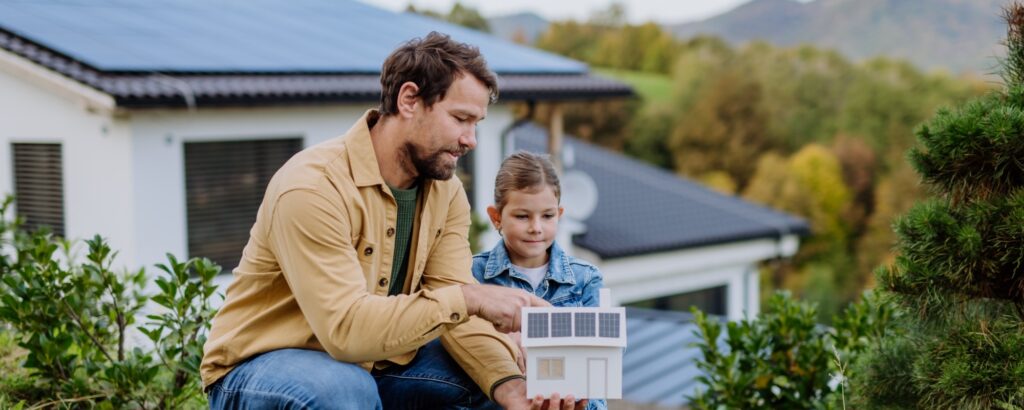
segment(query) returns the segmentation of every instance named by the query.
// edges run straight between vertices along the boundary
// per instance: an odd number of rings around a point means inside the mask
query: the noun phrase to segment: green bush
[[[112,268],[116,254],[99,235],[85,242],[88,251],[83,262],[74,256],[75,243],[56,237],[44,231],[29,233],[21,230],[21,221],[8,215],[13,201],[9,196],[0,206],[0,321],[9,328],[4,337],[15,341],[24,357],[19,366],[28,372],[0,378],[0,402],[20,400],[40,406],[59,406],[64,408],[176,408],[205,406],[198,372],[205,336],[214,313],[210,301],[216,289],[211,280],[222,270],[207,259],[192,259],[181,263],[169,254],[167,264],[157,265],[164,273],[155,279],[160,291],[153,295],[144,294],[148,278],[145,271],[115,272]],[[153,314],[149,314],[145,323],[136,323],[136,318],[146,310],[148,301]],[[132,335],[147,338],[150,343],[132,343]],[[7,355],[17,354],[8,348]]]
[[[816,305],[795,300],[788,293],[779,292],[768,301],[766,312],[754,319],[725,324],[726,337],[720,342],[723,326],[719,320],[707,317],[697,309],[693,309],[700,339],[695,345],[701,349],[703,357],[697,364],[704,374],[697,379],[706,387],[691,399],[691,406],[698,409],[798,409],[821,409],[844,408],[846,404],[846,380],[850,375],[845,365],[871,343],[884,335],[894,313],[893,307],[879,296],[867,293],[860,302],[852,304],[840,315],[833,318],[834,329],[817,325]]]

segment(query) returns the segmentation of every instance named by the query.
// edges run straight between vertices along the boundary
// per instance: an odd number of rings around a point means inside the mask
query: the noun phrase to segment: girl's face
[[[541,189],[508,191],[506,204],[500,212],[492,205],[487,210],[494,227],[503,235],[505,245],[512,263],[524,267],[541,267],[549,261],[547,251],[555,239],[558,221],[563,211],[551,187],[545,184]]]

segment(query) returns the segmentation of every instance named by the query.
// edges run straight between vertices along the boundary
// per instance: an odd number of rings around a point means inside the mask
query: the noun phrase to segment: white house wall
[[[118,263],[129,265],[136,245],[132,223],[135,209],[132,199],[133,174],[131,130],[127,122],[113,114],[110,108],[112,99],[42,68],[24,62],[6,52],[0,56],[0,170],[0,193],[14,193],[11,143],[58,143],[62,144],[65,236],[72,239],[84,239],[99,234],[109,239],[112,247],[121,251]]]
[[[473,183],[474,195],[473,202],[475,206],[473,210],[482,221],[489,221],[485,208],[493,203],[494,193],[494,182],[503,157],[502,136],[513,123],[513,114],[507,105],[497,105],[489,108],[487,118],[478,124],[477,147],[474,151],[474,170]],[[488,229],[480,238],[481,249],[490,249],[495,245],[500,237],[488,222]]]
[[[167,252],[186,257],[188,248],[184,156],[184,142],[249,140],[302,137],[305,148],[345,133],[373,104],[281,108],[217,109],[141,111],[132,114],[131,122],[134,133],[134,195],[139,211],[135,218],[135,233],[140,238],[136,259],[138,264],[148,266],[164,261]],[[483,175],[475,179],[478,193],[484,188],[479,181],[490,180],[486,185],[491,185],[496,171],[496,161],[489,150],[497,145],[502,130],[511,123],[511,112],[505,105],[490,106],[487,119],[480,123],[478,130],[478,151],[476,167]]]
[[[727,316],[731,321],[759,313],[759,286],[756,265],[761,261],[783,256],[799,242],[795,236],[787,236],[780,240],[762,239],[716,245],[603,261],[598,264],[604,277],[605,285],[612,289],[616,302],[623,304],[726,285]]]
[[[132,113],[132,123],[134,131],[134,168],[135,176],[134,197],[139,209],[135,219],[135,231],[140,239],[137,260],[140,265],[149,266],[164,261],[167,251],[183,258],[188,255],[187,219],[184,156],[184,144],[190,142],[235,141],[287,138],[302,138],[304,148],[345,133],[372,104],[357,105],[284,108],[207,109],[201,107],[195,111],[179,110],[141,111]]]

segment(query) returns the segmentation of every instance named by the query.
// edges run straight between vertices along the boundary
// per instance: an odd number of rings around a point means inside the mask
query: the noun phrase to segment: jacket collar
[[[371,124],[375,124],[380,118],[380,113],[374,109],[370,109],[349,130],[344,137],[348,153],[351,170],[355,184],[359,187],[378,185],[385,185],[382,177],[373,146],[370,133]]]
[[[575,285],[576,281],[569,264],[569,258],[555,240],[549,250],[549,260],[546,277],[563,284]],[[484,279],[491,279],[512,268],[512,264],[508,255],[503,239],[501,239],[490,252],[485,266]],[[512,269],[510,274],[526,281],[526,278]]]
[[[390,193],[390,188],[386,188],[375,153],[371,137],[370,130],[382,117],[377,109],[370,109],[345,133],[344,138],[347,149],[353,180],[357,187],[363,187],[379,185],[386,191]],[[430,190],[431,180],[427,179],[421,179],[419,188],[422,196]]]

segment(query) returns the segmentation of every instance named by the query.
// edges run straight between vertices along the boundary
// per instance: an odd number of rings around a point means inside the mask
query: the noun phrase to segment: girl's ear
[[[560,220],[563,215],[564,211],[564,207],[560,206],[559,205],[558,212],[558,216]]]
[[[487,213],[491,221],[492,225],[495,229],[500,230],[501,220],[501,215],[499,210],[494,206],[492,205],[487,207]]]

